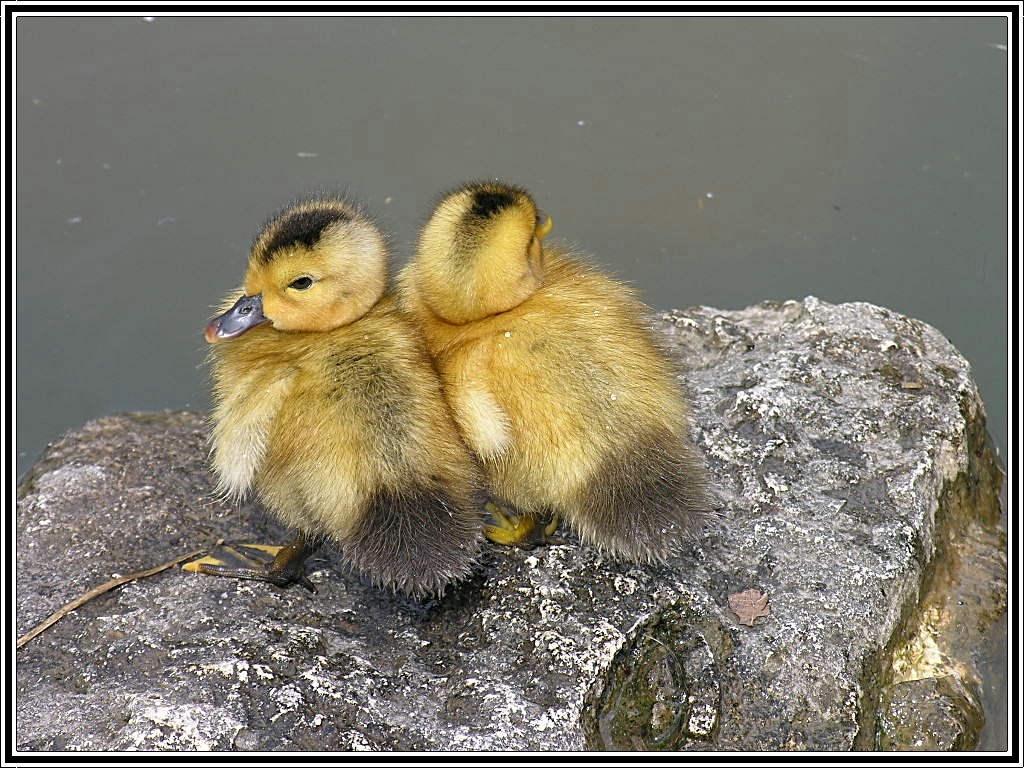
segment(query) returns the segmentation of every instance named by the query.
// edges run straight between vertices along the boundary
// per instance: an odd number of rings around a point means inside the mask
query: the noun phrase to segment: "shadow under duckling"
[[[421,232],[416,253],[398,277],[401,306],[416,318],[438,367],[453,412],[467,442],[481,460],[494,498],[516,508],[518,519],[494,508],[496,524],[486,528],[489,539],[512,545],[536,536],[535,523],[546,519],[550,535],[561,517],[585,541],[608,553],[634,561],[662,561],[696,534],[711,510],[704,460],[691,440],[689,412],[676,367],[649,327],[649,310],[629,288],[579,261],[565,246],[543,247],[541,242],[552,226],[525,190],[498,182],[469,183],[444,197]]]
[[[304,558],[324,538],[337,544],[347,565],[380,585],[418,597],[439,592],[470,572],[482,541],[482,478],[476,462],[460,436],[419,333],[402,314],[387,289],[389,253],[383,234],[355,205],[343,199],[325,198],[296,203],[268,221],[253,243],[241,293],[234,291],[204,333],[211,346],[214,402],[211,458],[221,493],[239,499],[252,490],[267,509],[299,532],[294,542],[280,550],[268,568],[226,565],[222,556],[189,564],[188,571],[269,581],[282,586],[295,582],[313,588],[301,569]]]

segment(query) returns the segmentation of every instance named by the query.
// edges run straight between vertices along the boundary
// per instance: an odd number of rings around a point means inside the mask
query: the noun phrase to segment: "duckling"
[[[563,519],[584,541],[612,555],[634,561],[662,561],[695,535],[710,511],[705,463],[690,437],[690,414],[676,368],[645,319],[650,311],[629,288],[584,263],[566,246],[542,247],[542,240],[553,226],[524,189],[498,182],[468,183],[443,198],[421,231],[416,252],[397,278],[400,304],[417,320],[441,374],[446,393],[463,435],[482,463],[496,506],[488,506],[497,520],[485,530],[488,538],[505,545],[536,541],[538,521],[545,521],[548,536]],[[501,505],[512,505],[520,516],[506,514]]]
[[[438,593],[470,572],[482,540],[482,475],[453,420],[431,360],[416,329],[400,311],[387,289],[389,252],[383,235],[355,204],[345,199],[324,197],[295,203],[270,219],[254,240],[242,288],[231,293],[204,332],[211,351],[214,401],[211,461],[222,494],[238,500],[252,490],[263,505],[299,533],[291,544],[278,550],[270,567],[228,566],[224,556],[194,562],[186,569],[203,573],[264,580],[283,586],[296,582],[312,587],[301,566],[305,558],[322,540],[336,543],[347,565],[377,584],[418,597]]]

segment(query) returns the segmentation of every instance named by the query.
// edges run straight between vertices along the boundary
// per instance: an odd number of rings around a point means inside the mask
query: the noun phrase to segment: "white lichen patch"
[[[352,731],[349,747],[352,751],[369,752],[378,751],[377,747],[367,740],[363,734],[356,731]]]
[[[108,476],[105,470],[100,466],[70,464],[58,468],[44,474],[35,481],[35,491],[34,502],[38,509],[47,509],[51,500],[72,497],[103,488],[108,482]],[[27,531],[34,530],[29,527]]]
[[[317,657],[313,667],[302,672],[299,677],[309,683],[313,691],[320,696],[335,700],[342,700],[346,698],[346,691],[340,688],[332,681],[331,676],[325,673],[325,666],[329,663],[325,657]],[[358,674],[365,674],[364,670]]]
[[[735,411],[743,411],[752,412],[762,419],[777,420],[782,414],[782,409],[778,403],[781,395],[770,388],[758,386],[750,389],[740,391],[735,395],[734,417],[737,415]]]
[[[706,432],[705,442],[709,453],[714,457],[730,464],[737,464],[749,457],[752,451],[752,445],[749,441],[737,435],[731,430],[720,427],[716,427]]]
[[[417,648],[424,648],[430,645],[431,642],[422,638],[418,632],[413,627],[407,627],[394,634],[395,639],[399,639],[404,641]]]
[[[713,732],[718,720],[718,709],[710,702],[697,700],[694,696],[688,696],[690,705],[686,728],[689,733],[701,737],[707,737]]]
[[[538,718],[533,721],[532,727],[539,731],[549,731],[563,736],[571,733],[576,729],[584,709],[585,695],[581,692],[579,696],[570,701],[564,707],[553,707],[542,712]]]
[[[220,709],[189,704],[165,704],[158,699],[147,701],[141,697],[130,697],[129,709],[134,711],[126,726],[126,749],[193,751],[211,751],[217,749],[226,739],[228,743],[244,726],[241,722],[226,714]]]
[[[563,670],[583,675],[585,679],[590,679],[608,666],[615,654],[625,641],[625,636],[616,628],[605,621],[592,628],[575,627],[581,634],[582,643],[573,637],[555,630],[545,630],[537,633],[534,642],[538,651],[544,653],[553,661],[555,666]]]
[[[270,717],[271,722],[275,721],[284,715],[297,710],[304,705],[304,699],[302,694],[298,687],[293,684],[287,684],[273,690],[270,694],[270,698],[278,707],[278,711]]]
[[[783,477],[774,473],[766,473],[764,476],[764,482],[767,487],[776,493],[782,493],[789,490],[789,486]]]
[[[761,522],[759,521],[753,525],[753,534],[756,539],[760,539],[772,537],[779,533],[779,527],[773,522]]]
[[[193,665],[191,669],[202,672],[213,672],[218,673],[226,677],[236,677],[236,663],[238,662],[227,660],[219,662],[206,664],[202,664],[197,666]]]
[[[614,585],[617,593],[623,595],[631,595],[635,593],[638,587],[636,579],[626,575],[616,574],[614,578]]]
[[[556,601],[549,599],[542,599],[539,603],[539,608],[541,621],[550,623],[560,621],[565,613],[564,608]]]
[[[194,665],[190,668],[199,672],[214,673],[236,679],[242,683],[249,683],[250,679],[269,680],[275,676],[268,666],[261,664],[252,664],[245,660],[226,660],[218,662]]]

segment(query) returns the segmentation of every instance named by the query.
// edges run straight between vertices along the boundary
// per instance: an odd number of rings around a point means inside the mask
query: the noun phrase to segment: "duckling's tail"
[[[381,490],[370,504],[355,530],[339,544],[347,564],[379,585],[419,598],[442,594],[447,586],[467,576],[471,571],[481,548],[483,523],[482,518],[483,500],[470,493],[460,496],[439,486],[399,490]]]
[[[601,478],[601,482],[588,483],[577,495],[575,512],[566,509],[563,515],[583,540],[616,557],[639,562],[663,562],[687,543],[695,539],[713,514],[714,503],[705,466],[697,448],[684,439],[666,431],[636,442],[631,450],[618,452],[609,457],[595,476]]]

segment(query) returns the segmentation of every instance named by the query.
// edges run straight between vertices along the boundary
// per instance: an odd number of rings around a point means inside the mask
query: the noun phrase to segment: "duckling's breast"
[[[268,328],[255,328],[240,339],[211,346],[214,403],[212,441],[212,465],[218,480],[218,490],[230,498],[240,499],[252,488],[255,478],[265,462],[269,434],[283,403],[287,400],[295,379],[296,367],[277,353],[273,331]]]
[[[256,482],[266,504],[298,527],[316,527],[342,539],[353,530],[363,512],[382,493],[413,492],[448,474],[460,478],[476,471],[451,421],[437,378],[413,331],[385,313],[374,313],[349,326],[324,334],[293,360],[296,371],[294,381],[270,426],[266,457]]]

